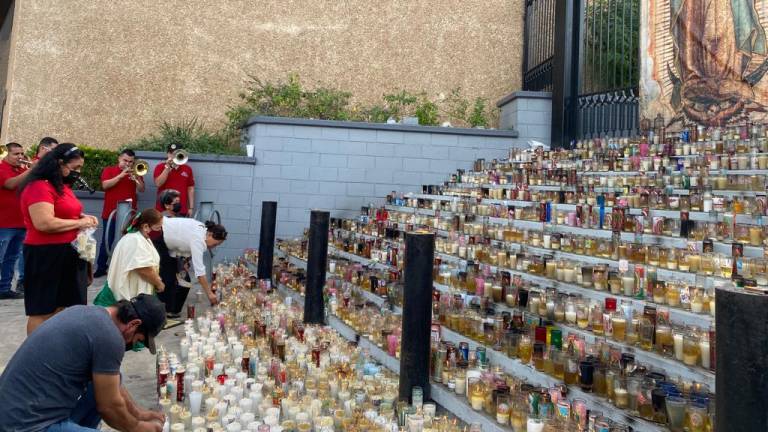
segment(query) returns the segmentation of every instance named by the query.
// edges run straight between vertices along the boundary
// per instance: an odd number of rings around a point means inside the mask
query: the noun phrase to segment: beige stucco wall
[[[352,91],[358,102],[378,101],[383,93],[399,88],[435,93],[461,86],[467,96],[484,96],[493,100],[520,88],[523,23],[523,0],[346,0],[161,0],[16,0],[13,55],[10,67],[10,93],[3,120],[2,139],[31,144],[45,135],[96,146],[114,147],[151,131],[160,119],[175,120],[196,116],[210,126],[220,126],[227,106],[236,102],[238,93],[249,74],[265,79],[280,79],[295,70],[307,85],[320,83]]]

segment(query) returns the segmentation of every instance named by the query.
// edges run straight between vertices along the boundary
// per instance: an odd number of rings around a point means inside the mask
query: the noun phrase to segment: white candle
[[[247,412],[248,413],[243,413],[240,417],[240,423],[246,426],[255,421],[255,416],[253,413]]]
[[[577,315],[575,310],[566,310],[565,314],[566,322],[572,324],[576,323],[577,317]]]
[[[199,416],[200,414],[202,399],[202,393],[198,391],[194,391],[190,393],[190,410],[193,416]]]
[[[252,411],[253,402],[250,398],[239,399],[239,406],[242,412],[245,413],[251,413]]]
[[[191,425],[194,431],[198,428],[204,428],[205,426],[205,419],[202,417],[193,417],[191,421]]]
[[[227,432],[241,432],[242,430],[241,424],[237,422],[233,422],[233,423],[228,424],[227,428]]]
[[[190,345],[189,346],[189,341],[186,339],[182,339],[180,343],[181,357],[182,361],[186,362],[188,358]]]
[[[683,359],[683,335],[678,333],[677,333],[673,335],[674,345],[675,356],[677,360],[682,361]]]
[[[184,432],[185,430],[184,424],[180,423],[176,423],[172,425],[170,429],[171,432]]]
[[[542,432],[544,429],[544,423],[536,419],[529,418],[527,421],[527,432]]]
[[[700,349],[701,353],[701,363],[703,368],[708,369],[710,368],[710,344],[709,340],[701,340],[699,344]]]
[[[244,347],[242,343],[238,342],[237,342],[233,344],[232,352],[233,350],[233,357],[236,358],[242,358]]]

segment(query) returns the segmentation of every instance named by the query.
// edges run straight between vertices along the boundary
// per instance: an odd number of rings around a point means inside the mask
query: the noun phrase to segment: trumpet
[[[132,176],[142,177],[147,174],[149,169],[149,165],[147,161],[143,160],[137,160],[133,162],[132,171]]]
[[[186,150],[180,149],[173,152],[171,158],[168,162],[169,166],[173,168],[184,165],[188,162],[189,158],[189,154]]]

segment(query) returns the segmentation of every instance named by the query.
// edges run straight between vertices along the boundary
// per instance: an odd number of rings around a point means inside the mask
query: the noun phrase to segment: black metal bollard
[[[330,213],[326,211],[313,210],[311,212],[308,245],[307,277],[305,294],[304,313],[304,323],[317,324],[324,324],[325,320],[323,291],[325,282],[327,262],[328,237]]]
[[[433,234],[407,233],[405,241],[406,245],[405,258],[405,279],[400,366],[399,391],[399,400],[410,400],[413,386],[420,386],[423,390],[423,397],[425,401],[430,399],[429,375],[431,322],[432,318],[432,300],[433,278],[434,248],[435,242]]]
[[[716,289],[716,296],[716,431],[768,431],[768,349],[768,295],[750,293],[740,289]]]
[[[257,271],[257,277],[260,279],[271,279],[272,275],[274,251],[276,222],[277,201],[262,201],[262,208],[260,234],[259,249],[259,257]]]

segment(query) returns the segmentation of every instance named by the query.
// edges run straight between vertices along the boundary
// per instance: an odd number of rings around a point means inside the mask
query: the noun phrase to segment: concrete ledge
[[[96,200],[103,201],[105,193],[102,191],[97,191],[92,194],[86,191],[82,190],[74,190],[73,192],[78,199],[83,200]]]
[[[281,117],[254,116],[247,121],[242,128],[246,128],[255,124],[271,124],[291,126],[302,126],[358,129],[392,131],[458,135],[488,137],[518,138],[518,131],[510,130],[484,129],[468,128],[454,128],[431,126],[419,126],[395,124],[356,122],[347,121],[319,120],[299,118]]]
[[[511,102],[516,99],[520,98],[535,99],[548,99],[548,100],[552,98],[552,92],[528,91],[517,91],[509,94],[504,97],[497,102],[496,105],[499,108]]]
[[[257,162],[255,158],[250,158],[246,156],[228,155],[200,154],[190,153],[190,161],[195,162],[222,162],[238,164],[256,165]],[[136,156],[138,159],[153,160],[164,160],[167,158],[166,153],[162,152],[144,151],[136,151]]]

